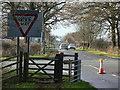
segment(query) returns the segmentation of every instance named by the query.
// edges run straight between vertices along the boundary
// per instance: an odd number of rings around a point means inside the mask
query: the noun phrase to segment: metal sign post
[[[19,41],[20,43],[19,37],[17,37],[17,62],[19,61]],[[16,68],[17,70],[19,68],[18,63],[17,64]],[[18,70],[17,71],[17,76],[18,74]]]
[[[28,42],[27,40],[28,46],[28,50],[27,48],[28,56],[29,58],[30,46],[30,37],[28,37]]]

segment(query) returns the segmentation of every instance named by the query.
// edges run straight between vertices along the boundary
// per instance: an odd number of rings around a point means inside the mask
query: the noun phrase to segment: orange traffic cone
[[[103,59],[102,58],[98,61],[100,61],[100,65],[99,74],[105,74],[103,67]]]

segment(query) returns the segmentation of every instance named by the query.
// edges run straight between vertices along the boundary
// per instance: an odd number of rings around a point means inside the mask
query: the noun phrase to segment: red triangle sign
[[[13,17],[17,25],[20,30],[20,31],[24,37],[27,35],[31,28],[38,16],[37,14],[12,14]]]

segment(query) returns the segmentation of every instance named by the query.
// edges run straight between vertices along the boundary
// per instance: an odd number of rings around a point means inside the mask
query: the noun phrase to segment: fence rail
[[[10,57],[1,61],[2,62],[10,61],[8,60],[18,57],[16,58],[20,57],[19,61],[14,62],[16,63],[11,63],[0,68],[0,69],[5,70],[3,69],[7,69],[9,70],[4,72],[6,73],[2,73],[2,80],[3,82],[8,80],[9,79],[16,78],[14,77],[19,77],[19,81],[21,81],[22,77],[22,70],[21,72],[22,68],[22,58],[23,54],[24,53],[20,52],[20,55],[15,55],[17,56]],[[15,65],[17,66],[18,65],[20,66],[15,69],[10,70],[7,68],[12,66]],[[5,76],[10,74],[11,73],[12,73],[15,72],[17,73],[15,74],[16,75],[10,76],[5,77]],[[19,73],[16,72],[18,72],[19,70]]]
[[[6,75],[7,74],[11,73],[17,70],[20,70],[18,69],[20,68],[16,69],[3,73],[2,76]]]
[[[36,63],[37,66],[38,65],[49,65],[45,63]],[[31,63],[27,63],[30,65],[36,65],[32,63]],[[54,66],[54,64],[48,64],[51,66]]]
[[[14,65],[20,63],[20,61],[13,63],[5,66],[1,68],[3,69]]]
[[[44,70],[48,70],[52,71],[53,70],[54,72],[54,69],[44,68]],[[38,68],[27,68],[33,70],[38,70]]]
[[[0,62],[9,61],[11,59],[18,57],[18,55],[15,56],[11,57],[10,57],[6,59],[1,60]]]
[[[63,57],[75,57],[75,55],[65,55],[64,53]]]
[[[37,57],[39,58],[35,57],[25,57],[31,60],[57,60],[59,59],[51,58],[41,58]]]

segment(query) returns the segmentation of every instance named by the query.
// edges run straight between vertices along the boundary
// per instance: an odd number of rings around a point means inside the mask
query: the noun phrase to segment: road
[[[120,85],[118,85],[118,81],[120,81],[120,73],[118,73],[118,63],[120,60],[117,59],[119,58],[112,58],[103,56],[95,55],[91,53],[83,51],[67,50],[69,51],[65,50],[60,50],[60,52],[62,52],[66,54],[71,54],[78,53],[79,55],[79,59],[81,59],[81,65],[82,63],[81,67],[82,71],[81,69],[81,79],[85,81],[90,83],[92,85],[97,88],[117,88],[119,87],[120,89]],[[104,62],[103,64],[104,70],[106,74],[100,74],[98,73],[99,69],[99,59],[102,58],[103,58]],[[67,58],[63,58],[66,59],[72,59],[69,57]]]

